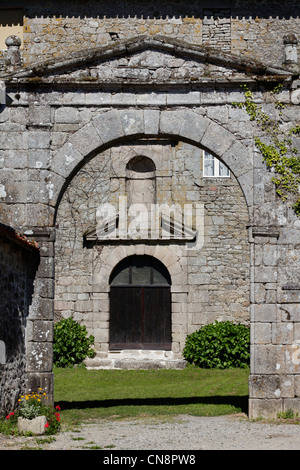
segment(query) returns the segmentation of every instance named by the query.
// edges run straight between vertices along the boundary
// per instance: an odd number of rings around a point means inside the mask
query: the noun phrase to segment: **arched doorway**
[[[120,262],[112,272],[110,280],[110,325],[109,350],[124,349],[138,349],[171,350],[171,294],[170,289],[171,281],[169,273],[163,264],[153,257],[146,255],[133,255]]]

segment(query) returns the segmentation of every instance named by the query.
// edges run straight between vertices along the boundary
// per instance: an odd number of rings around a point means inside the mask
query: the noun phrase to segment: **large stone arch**
[[[252,186],[253,178],[252,154],[250,149],[237,139],[234,133],[208,118],[189,109],[171,110],[119,110],[116,109],[100,113],[89,123],[70,136],[65,145],[53,155],[51,169],[57,175],[54,179],[57,183],[51,185],[51,199],[50,204],[56,208],[64,191],[70,180],[82,165],[96,154],[118,142],[135,137],[176,137],[207,150],[226,164],[230,169],[239,183],[244,195],[249,212],[253,202]]]
[[[75,180],[81,169],[100,158],[102,154],[111,149],[146,137],[154,140],[185,141],[190,146],[207,149],[226,164],[230,168],[243,192],[248,195],[247,212],[251,206],[251,194],[248,190],[247,181],[252,175],[250,154],[243,144],[235,140],[234,134],[193,111],[180,109],[172,111],[144,110],[114,110],[99,114],[93,121],[71,136],[66,144],[53,157],[53,168],[61,177],[61,187],[57,186],[55,195],[58,208],[64,196],[64,192]],[[187,257],[180,252],[182,246],[155,245],[155,241],[153,245],[142,243],[114,246],[105,245],[101,252],[95,247],[93,258],[89,257],[89,263],[93,263],[92,290],[87,301],[101,308],[101,328],[96,326],[94,320],[86,320],[96,340],[99,354],[107,353],[109,326],[109,278],[112,270],[123,259],[131,255],[146,254],[158,259],[166,266],[172,278],[171,290],[174,301],[174,317],[178,320],[173,322],[174,332],[173,350],[174,356],[179,361],[190,323],[191,311],[189,311],[187,297],[192,295],[189,291],[186,267]],[[121,162],[124,169],[128,160],[135,156],[135,151],[129,150]],[[102,366],[105,362],[102,356],[93,361],[92,367]],[[186,327],[185,335],[180,330],[183,323]],[[160,162],[155,160],[156,167],[160,169]],[[194,309],[198,308],[196,300],[193,300]],[[247,244],[247,233],[245,229],[244,239]],[[81,313],[76,318],[83,322]],[[244,164],[239,166],[239,158]],[[103,131],[102,138],[97,134]],[[212,138],[211,132],[216,133]]]

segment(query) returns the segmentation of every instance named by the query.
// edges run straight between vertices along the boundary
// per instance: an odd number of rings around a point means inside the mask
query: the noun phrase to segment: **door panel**
[[[144,342],[161,346],[160,348],[156,347],[152,349],[170,349],[171,345],[171,316],[170,293],[170,287],[144,287]]]

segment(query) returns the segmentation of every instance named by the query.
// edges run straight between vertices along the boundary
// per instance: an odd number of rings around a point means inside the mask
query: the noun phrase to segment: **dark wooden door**
[[[170,286],[112,286],[110,293],[110,349],[171,349],[171,309]]]

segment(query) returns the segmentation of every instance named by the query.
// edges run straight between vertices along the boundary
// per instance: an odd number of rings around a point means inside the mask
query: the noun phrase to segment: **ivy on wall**
[[[295,146],[294,138],[300,135],[300,123],[287,131],[281,127],[281,119],[273,119],[258,106],[254,101],[253,94],[246,85],[242,85],[245,97],[244,103],[234,103],[235,107],[245,109],[251,120],[256,122],[267,141],[263,141],[261,137],[255,136],[255,142],[256,146],[260,151],[267,168],[275,172],[272,181],[275,185],[277,194],[281,197],[283,201],[288,201],[293,208],[298,217],[300,217],[300,160],[299,151]],[[281,84],[273,89],[271,93],[274,97],[275,105],[281,117],[284,106],[276,97],[282,88]]]

